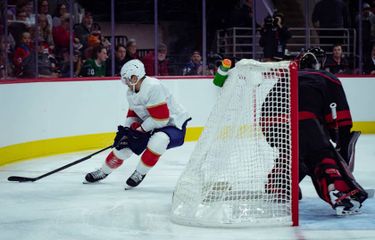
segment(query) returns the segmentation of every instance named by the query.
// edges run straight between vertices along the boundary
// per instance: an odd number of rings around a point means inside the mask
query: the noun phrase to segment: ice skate
[[[360,213],[360,211],[361,203],[352,198],[351,197],[349,193],[345,193],[337,191],[338,190],[334,190],[329,193],[331,198],[333,209],[336,211],[336,215],[340,216],[356,214]]]
[[[136,170],[135,170],[133,174],[127,179],[126,184],[125,190],[128,190],[137,186],[142,182],[146,175],[143,175]]]
[[[109,175],[105,173],[100,169],[97,170],[89,173],[85,176],[85,179],[87,181],[83,183],[92,183],[97,182],[107,177]]]

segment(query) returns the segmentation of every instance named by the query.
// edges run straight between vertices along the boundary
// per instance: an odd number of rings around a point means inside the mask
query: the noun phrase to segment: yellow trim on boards
[[[86,150],[103,148],[111,144],[114,137],[114,133],[102,133],[98,134],[94,134],[48,139],[22,143],[7,146],[0,148],[0,166],[20,161],[36,158],[71,152],[76,152]],[[364,134],[375,134],[375,122],[353,122],[353,130],[360,131]],[[203,131],[203,127],[192,127],[187,129],[185,141],[197,141]]]
[[[75,136],[40,140],[11,145],[0,148],[0,166],[7,164],[30,159],[71,152],[76,152],[84,150],[103,148],[111,144],[116,133],[102,133],[100,134],[95,134]],[[185,139],[187,141],[197,141],[204,127],[187,128],[187,133]]]
[[[355,131],[360,131],[364,134],[375,134],[375,122],[353,122],[353,126],[352,130]]]

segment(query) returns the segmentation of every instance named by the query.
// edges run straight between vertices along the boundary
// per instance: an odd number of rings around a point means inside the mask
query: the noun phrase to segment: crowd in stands
[[[178,70],[171,70],[171,63],[168,57],[168,46],[160,42],[155,51],[151,50],[140,56],[138,52],[136,39],[132,38],[127,40],[125,44],[119,43],[114,46],[114,63],[112,63],[111,43],[102,35],[101,26],[97,23],[90,12],[86,11],[80,16],[69,16],[68,4],[58,3],[53,13],[49,11],[49,0],[38,0],[38,10],[36,15],[34,9],[34,0],[13,0],[16,9],[7,11],[8,36],[0,35],[0,56],[6,56],[9,64],[4,65],[4,57],[0,57],[0,79],[7,71],[7,76],[11,78],[60,77],[97,77],[119,75],[122,65],[132,59],[140,59],[145,65],[147,75],[153,76],[155,75],[164,76],[173,74],[178,75],[213,75],[218,67],[216,63],[203,66],[200,50],[192,50],[190,57],[186,55],[186,64]],[[257,31],[260,35],[259,45],[263,50],[263,56],[262,61],[277,61],[289,58],[285,54],[288,42],[292,38],[292,34],[284,23],[284,14],[276,10],[273,15],[266,17],[262,24],[256,23]],[[364,62],[362,73],[375,74],[375,52],[374,48],[375,36],[375,1],[364,1],[362,15],[356,14],[354,21],[355,27],[362,21],[362,30]],[[341,28],[350,26],[347,4],[340,0],[320,0],[314,7],[311,20],[315,27]],[[340,37],[326,39],[327,32],[319,31],[320,43],[327,52],[332,52],[327,58],[323,67],[334,74],[353,73],[351,62],[343,54],[344,45]],[[252,15],[252,0],[242,1],[242,5],[236,5],[234,11],[230,14],[233,18],[227,27],[251,27]],[[70,46],[72,42],[73,48],[72,53]]]
[[[132,59],[139,59],[144,62],[147,74],[165,76],[170,74],[169,60],[167,56],[168,48],[163,42],[158,45],[157,52],[151,50],[141,57],[138,55],[136,39],[131,38],[124,44],[119,43],[114,48],[114,68],[112,73],[111,43],[101,35],[101,26],[95,22],[90,12],[84,12],[80,20],[74,21],[76,16],[70,16],[68,6],[62,3],[57,5],[52,16],[49,12],[49,0],[38,0],[38,14],[34,14],[33,0],[16,0],[15,5],[15,11],[8,11],[8,34],[7,38],[8,46],[4,46],[1,51],[8,57],[8,65],[2,64],[1,72],[7,67],[7,78],[26,78],[47,77],[51,78],[62,77],[84,77],[98,77],[119,75],[122,65]],[[181,69],[178,75],[194,75],[203,74],[202,57],[198,51],[194,51],[191,57],[192,61],[187,64],[188,67]],[[1,44],[5,45],[5,36],[0,36]],[[71,57],[70,47],[71,41],[73,46],[73,56]],[[157,72],[155,68],[155,58],[157,58]],[[194,69],[185,70],[194,65]],[[73,24],[73,32],[69,32]],[[2,59],[1,63],[6,62]],[[71,61],[73,65],[71,70]]]

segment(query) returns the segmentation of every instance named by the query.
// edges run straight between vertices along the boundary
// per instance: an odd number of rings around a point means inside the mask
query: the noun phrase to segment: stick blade
[[[368,197],[369,198],[373,198],[375,193],[375,189],[365,189],[366,193],[367,191]]]
[[[30,182],[30,181],[32,182],[36,180],[35,178],[22,177],[18,176],[10,176],[9,178],[8,176],[8,181],[12,181],[23,182]]]

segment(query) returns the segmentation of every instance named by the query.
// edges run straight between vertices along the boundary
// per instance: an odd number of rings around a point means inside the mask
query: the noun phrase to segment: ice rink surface
[[[166,240],[223,240],[272,239],[294,240],[325,239],[329,240],[338,239],[342,240],[351,239],[375,239],[375,198],[368,199],[364,204],[361,214],[343,217],[336,217],[332,208],[317,197],[310,180],[306,178],[301,184],[304,199],[300,201],[300,227],[253,227],[228,229],[222,228],[202,228],[177,225],[169,220],[172,193],[178,178],[185,166],[196,143],[187,142],[183,147],[168,150],[138,188],[124,192],[124,185],[126,180],[134,170],[139,158],[133,157],[100,184],[82,184],[85,174],[100,167],[109,151],[100,154],[86,161],[33,183],[8,182],[7,178],[12,175],[30,177],[36,177],[94,152],[88,151],[36,159],[0,167],[0,240],[103,240],[131,240],[135,239]],[[375,135],[364,135],[358,140],[355,170],[354,174],[360,184],[365,188],[375,188]]]

